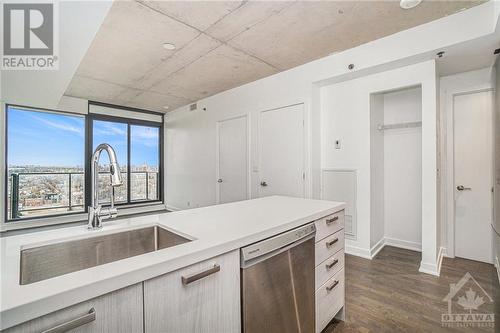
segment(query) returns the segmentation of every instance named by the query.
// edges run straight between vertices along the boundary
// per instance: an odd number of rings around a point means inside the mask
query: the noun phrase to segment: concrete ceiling
[[[138,0],[134,1],[115,1],[109,13],[82,61],[65,94],[86,99],[159,111],[171,110],[209,96],[308,62],[439,18],[476,5],[485,1],[425,1],[419,6],[411,10],[401,10],[398,1],[154,1]],[[174,51],[163,49],[163,43],[172,43],[177,46]]]

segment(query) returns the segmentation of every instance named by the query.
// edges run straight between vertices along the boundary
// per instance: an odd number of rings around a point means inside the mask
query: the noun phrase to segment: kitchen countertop
[[[188,210],[122,219],[104,223],[104,227],[97,231],[88,231],[85,226],[78,226],[7,237],[0,239],[1,280],[0,301],[0,330],[107,293],[187,266],[245,246],[299,226],[345,208],[344,203],[278,196],[272,196],[263,198]],[[19,285],[20,265],[20,249],[68,239],[90,237],[156,224],[194,240],[193,241],[172,247],[82,270],[26,285]]]

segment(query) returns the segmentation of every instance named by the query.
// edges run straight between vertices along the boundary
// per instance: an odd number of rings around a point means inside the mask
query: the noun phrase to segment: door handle
[[[268,184],[264,181],[263,181],[259,184],[263,187],[266,187],[267,185]]]
[[[218,183],[222,183],[223,181],[223,180],[219,178],[217,181]]]
[[[458,187],[457,185],[457,190],[460,191],[469,191],[472,189],[469,187],[464,187],[463,185],[459,185]]]
[[[61,333],[69,331],[89,323],[95,321],[96,319],[96,313],[94,308],[91,308],[88,312],[88,313],[76,318],[46,330],[41,333]]]

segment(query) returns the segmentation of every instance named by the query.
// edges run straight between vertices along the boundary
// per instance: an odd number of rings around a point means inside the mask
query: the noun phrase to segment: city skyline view
[[[83,211],[85,203],[85,145],[86,139],[85,116],[48,112],[9,106],[7,117],[8,124],[7,129],[8,148],[7,152],[8,172],[8,212],[11,219],[15,219],[55,214],[71,211]],[[155,200],[159,198],[159,180],[160,128],[112,121],[87,118],[92,124],[92,143],[93,149],[102,143],[108,143],[113,147],[116,153],[124,181],[123,185],[115,189],[114,194],[116,203],[129,203],[137,201]],[[100,155],[99,168],[99,190],[100,202],[104,204],[109,203],[111,194],[109,186],[109,159],[107,153]],[[131,165],[126,165],[129,160]]]
[[[43,112],[32,110],[26,110],[16,107],[9,107],[7,136],[9,145],[7,160],[9,167],[22,166],[55,167],[84,167],[85,127],[85,117],[76,115],[64,115],[59,113]],[[141,166],[145,165],[154,166],[158,165],[159,132],[157,128],[131,125],[131,153],[130,160],[132,166]],[[114,122],[95,120],[93,126],[93,148],[102,143],[108,143],[115,149],[121,166],[127,166],[127,124]],[[100,164],[104,165],[109,163],[107,156],[103,153]]]

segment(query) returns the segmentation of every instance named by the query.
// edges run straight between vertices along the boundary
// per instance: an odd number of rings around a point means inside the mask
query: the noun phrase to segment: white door
[[[459,257],[491,263],[492,259],[491,229],[492,205],[492,91],[487,91],[454,96],[454,158],[455,180],[454,184],[455,198],[455,255]]]
[[[298,197],[304,197],[304,117],[303,104],[302,104],[261,112],[260,119],[260,196],[279,195],[284,195]]]
[[[218,129],[218,138],[217,143],[218,147],[217,172],[218,203],[225,203],[244,200],[247,199],[247,176],[248,172],[247,149],[247,116],[240,117],[221,121],[217,123]]]

